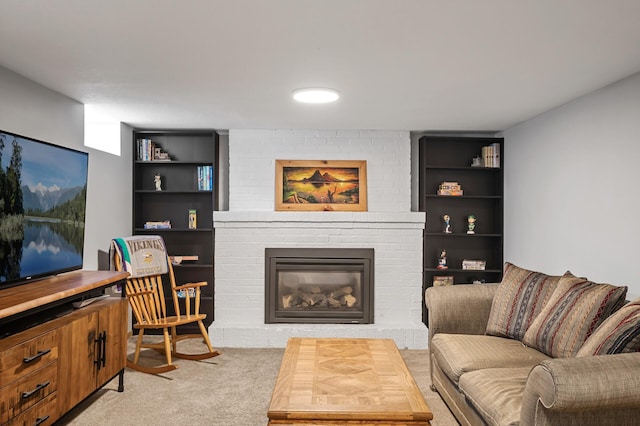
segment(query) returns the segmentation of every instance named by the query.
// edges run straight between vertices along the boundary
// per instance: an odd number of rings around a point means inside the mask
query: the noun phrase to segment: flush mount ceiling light
[[[335,89],[321,88],[304,88],[293,91],[293,97],[296,101],[306,103],[327,103],[336,101],[339,97],[339,93]]]

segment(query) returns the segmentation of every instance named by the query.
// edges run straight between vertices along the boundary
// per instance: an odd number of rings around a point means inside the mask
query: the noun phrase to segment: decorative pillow
[[[626,286],[619,287],[608,284],[594,283],[583,278],[568,276],[563,276],[560,280],[550,299],[525,333],[523,343],[540,351],[552,357],[570,357],[574,356],[599,325],[609,316],[624,304],[627,290]]]
[[[506,261],[504,274],[493,301],[485,334],[511,338],[521,341],[527,329],[540,312],[555,289],[561,277],[557,276],[551,276],[541,273],[521,268]]]
[[[585,342],[578,352],[576,356],[580,357],[585,356],[635,352],[640,352],[640,298],[627,304],[613,314],[604,321]]]

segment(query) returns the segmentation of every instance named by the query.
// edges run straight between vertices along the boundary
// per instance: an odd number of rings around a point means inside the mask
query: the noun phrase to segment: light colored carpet
[[[180,425],[259,426],[267,424],[267,412],[273,387],[279,370],[284,349],[257,349],[217,348],[223,354],[205,361],[176,360],[179,369],[160,375],[151,375],[127,369],[124,376],[125,390],[121,393],[117,392],[117,378],[95,393],[58,421],[57,425]],[[446,426],[458,424],[437,393],[430,390],[428,350],[400,350],[402,355],[425,399],[434,414],[433,426]],[[202,342],[192,340],[179,343],[179,349],[185,352],[198,352]],[[140,355],[152,364],[163,359],[156,352],[147,350]],[[129,340],[129,354],[133,351],[133,339]]]

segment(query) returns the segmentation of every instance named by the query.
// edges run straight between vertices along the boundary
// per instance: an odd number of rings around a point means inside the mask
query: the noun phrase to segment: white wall
[[[48,89],[0,66],[0,129],[89,153],[88,202],[85,236],[84,269],[97,269],[97,249],[107,250],[111,237],[131,234],[131,224],[132,198],[131,193],[132,181],[131,152],[130,145],[123,146],[121,157],[84,147],[84,107],[81,103]],[[123,140],[131,141],[131,133],[127,126],[122,127]]]
[[[84,265],[86,269],[96,269],[97,264],[92,263],[97,260],[96,256],[97,250],[108,250],[111,239],[115,237],[131,235],[132,225],[132,157],[133,153],[132,144],[132,130],[129,126],[121,124],[121,155],[117,156],[97,150],[86,148],[89,153],[89,184],[87,194],[87,222],[85,232],[85,254]]]
[[[560,274],[567,270],[595,281],[629,286],[629,298],[640,297],[640,283],[636,269],[640,232],[637,216],[640,211],[638,184],[640,180],[640,74],[636,74],[505,131],[505,260],[548,273]]]

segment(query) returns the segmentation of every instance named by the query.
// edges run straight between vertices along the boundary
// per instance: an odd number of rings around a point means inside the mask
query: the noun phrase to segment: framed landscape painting
[[[332,160],[276,160],[275,211],[367,211],[366,161]]]

